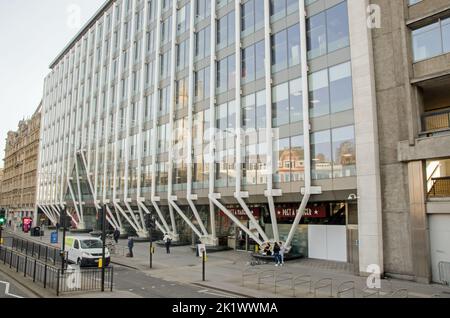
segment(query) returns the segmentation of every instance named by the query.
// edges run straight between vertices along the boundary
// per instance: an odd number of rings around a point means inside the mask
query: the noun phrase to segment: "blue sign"
[[[52,232],[51,235],[51,244],[57,244],[58,242],[58,232]]]

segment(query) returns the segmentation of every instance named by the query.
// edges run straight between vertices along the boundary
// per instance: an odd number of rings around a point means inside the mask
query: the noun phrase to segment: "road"
[[[117,290],[130,292],[140,297],[149,298],[237,298],[239,296],[210,289],[172,282],[165,281],[161,279],[152,277],[143,272],[116,265],[114,267],[114,289]]]
[[[0,298],[30,298],[34,297],[34,295],[27,291],[22,287],[18,284],[13,281],[7,276],[5,275],[0,271]]]

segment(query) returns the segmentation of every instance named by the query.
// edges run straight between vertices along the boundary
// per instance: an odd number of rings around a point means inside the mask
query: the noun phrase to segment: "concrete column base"
[[[172,241],[177,242],[180,240],[179,234],[170,233],[170,235],[172,239]]]
[[[86,226],[84,222],[78,222],[77,229],[78,230],[86,230]]]
[[[209,246],[218,246],[219,242],[218,243],[218,238],[213,238],[210,234],[209,236],[205,236],[200,239],[201,243]]]
[[[149,232],[145,230],[140,230],[142,231],[139,231],[136,233],[139,238],[148,238],[149,236]]]

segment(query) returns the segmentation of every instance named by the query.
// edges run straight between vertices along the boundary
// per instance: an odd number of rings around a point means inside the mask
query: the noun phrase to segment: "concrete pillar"
[[[420,161],[408,162],[408,179],[410,203],[410,221],[413,267],[415,277],[416,281],[423,283],[429,283],[431,279],[431,264],[429,236],[428,223],[426,211],[426,179],[424,162]]]
[[[353,79],[356,153],[357,173],[359,248],[359,271],[363,276],[368,274],[370,265],[378,265],[382,274],[384,272],[383,259],[382,214],[379,157],[378,129],[373,54],[371,29],[368,28],[367,21],[368,16],[367,11],[369,0],[350,1],[348,8],[349,14],[349,26],[351,50],[351,58]]]

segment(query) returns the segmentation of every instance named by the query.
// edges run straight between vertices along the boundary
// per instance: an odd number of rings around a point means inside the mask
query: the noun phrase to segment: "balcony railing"
[[[450,131],[450,108],[438,111],[426,113],[422,115],[422,123],[423,131],[420,135],[428,136],[438,134],[441,132],[445,132]]]
[[[428,197],[431,198],[435,198],[450,197],[450,176],[446,176],[448,177],[442,177],[432,178],[433,185],[428,193]]]

